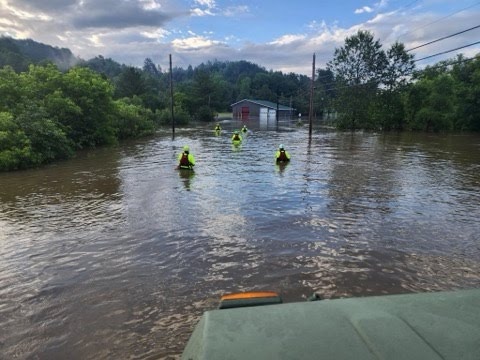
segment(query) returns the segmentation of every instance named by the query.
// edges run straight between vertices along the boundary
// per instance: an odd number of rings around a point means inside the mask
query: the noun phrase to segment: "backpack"
[[[180,166],[190,166],[190,161],[188,159],[188,153],[183,152],[182,155],[182,156],[180,160]]]

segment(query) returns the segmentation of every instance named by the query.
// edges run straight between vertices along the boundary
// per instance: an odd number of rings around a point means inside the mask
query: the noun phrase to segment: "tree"
[[[116,89],[115,94],[117,98],[131,97],[143,95],[146,91],[146,87],[145,80],[141,71],[134,67],[126,67],[120,74],[116,83]]]
[[[456,104],[455,129],[460,130],[469,130],[480,131],[480,55],[478,55],[472,60],[468,61],[462,56],[458,56],[453,65],[451,72],[452,77],[455,81]]]
[[[6,111],[15,112],[15,110],[19,105],[19,104],[24,102],[26,98],[25,87],[20,84],[21,80],[20,76],[16,74],[12,67],[6,66],[2,69],[0,69],[0,111]]]
[[[403,44],[396,42],[385,52],[378,40],[374,40],[373,35],[367,31],[359,31],[356,35],[346,38],[344,47],[335,50],[334,59],[328,63],[328,69],[334,73],[336,84],[336,108],[340,115],[339,123],[340,127],[353,129],[357,128],[372,129],[403,129],[405,114],[403,101],[404,93],[411,81],[414,65],[413,55],[407,53]]]
[[[113,85],[99,74],[87,68],[76,67],[69,70],[62,78],[62,90],[65,96],[71,100],[81,110],[81,114],[73,120],[73,123],[66,124],[70,130],[69,136],[75,143],[77,147],[82,148],[105,144],[110,144],[116,141],[114,129],[112,125],[113,105]]]
[[[241,77],[238,82],[237,86],[238,94],[236,97],[236,100],[239,101],[243,99],[247,99],[250,98],[251,94],[251,89],[252,81],[250,77]]]
[[[362,128],[372,128],[369,119],[369,109],[375,99],[378,88],[382,81],[382,76],[387,65],[387,58],[379,41],[374,39],[372,34],[367,31],[358,31],[357,34],[346,38],[344,46],[335,50],[333,60],[327,64],[327,68],[334,74],[337,84],[337,89],[338,97],[336,103],[336,107],[340,114],[340,125],[351,129]]]
[[[22,113],[16,118],[16,122],[20,127],[29,140],[32,154],[31,158],[33,165],[38,165],[61,159],[68,159],[73,153],[73,142],[68,138],[66,134],[56,121],[49,117],[48,113],[43,106],[37,103],[32,103],[27,105]]]
[[[105,58],[100,55],[96,57],[84,62],[80,62],[80,66],[87,67],[92,70],[99,73],[103,74],[109,78],[112,79],[119,76],[125,66],[120,64],[116,62],[110,58]]]
[[[32,166],[32,150],[30,141],[19,125],[15,122],[12,114],[7,112],[0,112],[0,171],[6,171],[24,168]]]
[[[453,129],[455,115],[454,98],[454,82],[452,78],[449,74],[445,74],[432,79],[428,78],[420,79],[410,91],[408,108],[411,114],[409,118],[408,127],[413,130],[430,131],[440,131]]]
[[[378,96],[372,108],[371,116],[373,117],[372,122],[383,130],[402,130],[404,126],[405,115],[404,106],[402,99],[407,87],[411,81],[415,66],[413,55],[407,53],[403,44],[396,42],[386,51],[387,61],[382,80],[382,86],[379,90]]]
[[[400,90],[406,87],[409,83],[415,69],[414,56],[406,52],[404,44],[395,42],[386,53],[387,61],[382,80],[382,82],[386,89],[390,91]]]
[[[154,116],[150,109],[147,109],[142,106],[142,102],[139,98],[135,105],[135,97],[131,101],[128,99],[122,99],[114,101],[114,109],[115,115],[113,121],[117,136],[119,139],[134,138],[154,134],[155,126]]]
[[[161,73],[160,72],[157,68],[156,66],[150,58],[145,58],[143,68],[143,72],[149,76],[153,78],[157,78],[160,77]]]

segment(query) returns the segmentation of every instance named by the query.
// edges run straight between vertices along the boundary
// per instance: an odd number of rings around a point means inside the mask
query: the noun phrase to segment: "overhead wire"
[[[460,59],[452,62],[439,64],[429,67],[429,69],[434,69],[458,64],[470,61],[477,59],[477,57],[473,56],[475,57]],[[328,89],[325,89],[325,91],[329,91],[337,89],[343,89],[353,87],[363,86],[373,84],[379,81],[377,80],[379,79],[374,79],[374,80],[361,84],[344,85],[340,86],[334,86]],[[405,74],[404,73],[405,76],[412,75],[419,72],[418,70],[412,70],[412,71]],[[329,84],[325,84],[325,86],[335,85],[337,84],[333,82]]]
[[[405,51],[407,52],[421,48],[447,39],[476,29],[480,27],[480,25],[478,25],[458,32],[426,43],[412,48]],[[410,31],[401,35],[402,36],[436,23],[441,21],[452,16],[474,7],[480,4],[480,1],[472,5],[461,9],[457,11],[427,24],[423,26]],[[413,60],[413,62],[417,62],[448,53],[475,45],[480,44],[480,41],[473,43],[431,55],[424,57],[420,59]],[[336,86],[331,88],[327,88],[327,86],[336,85],[336,82],[332,82],[330,83],[322,84],[323,90],[326,92],[337,89],[340,87]],[[374,83],[379,80],[375,80],[363,84],[345,85],[339,88],[346,88],[356,86],[366,85],[370,83]],[[415,0],[404,6],[406,9],[420,0]],[[324,74],[326,75],[316,77],[316,80],[332,76],[329,74]],[[418,70],[415,70],[410,73],[404,75],[410,75],[416,72]],[[306,95],[310,91],[305,90],[303,91]],[[468,61],[475,59],[475,57],[465,60]],[[456,64],[454,63],[450,63],[451,65]],[[443,64],[440,66],[444,66]]]
[[[437,56],[452,52],[458,50],[469,47],[475,45],[480,44],[480,41],[477,41],[477,42],[466,45],[449,50],[445,51],[439,53],[424,57],[423,58],[414,60],[414,62],[416,62],[431,58]]]
[[[416,49],[421,48],[428,45],[447,39],[453,37],[467,32],[475,29],[480,28],[480,25],[478,25],[468,29],[440,38],[426,43],[409,49],[404,51],[409,52]]]
[[[465,8],[463,8],[459,10],[444,17],[438,19],[432,22],[425,24],[425,25],[414,29],[401,35],[396,39],[398,39],[405,36],[406,35],[416,31],[424,28],[430,25],[434,24],[452,16],[464,11],[472,8],[480,4],[480,2],[478,2],[474,4]]]

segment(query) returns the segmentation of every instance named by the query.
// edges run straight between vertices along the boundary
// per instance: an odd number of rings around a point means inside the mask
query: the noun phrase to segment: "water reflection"
[[[279,174],[282,176],[284,175],[285,170],[287,167],[289,163],[287,162],[278,162],[280,163],[276,163],[276,168]]]
[[[194,177],[195,175],[194,171],[189,169],[179,169],[178,171],[179,175],[182,180],[185,190],[190,191],[191,181]]]
[[[453,137],[444,135],[343,133],[316,131],[309,140],[308,130],[288,123],[247,123],[250,132],[240,148],[232,148],[231,132],[243,123],[222,122],[223,132],[217,136],[209,125],[177,130],[174,139],[167,130],[150,139],[126,143],[119,147],[86,153],[73,160],[36,170],[0,175],[0,341],[5,358],[67,358],[73,353],[81,359],[105,359],[121,357],[157,358],[178,356],[201,312],[215,307],[223,292],[268,288],[280,292],[286,301],[298,301],[316,292],[327,298],[480,287],[479,243],[480,191],[478,136]],[[194,150],[197,163],[194,174],[175,171],[177,156],[186,142]],[[283,167],[275,164],[273,155],[279,143],[287,145],[293,161]]]

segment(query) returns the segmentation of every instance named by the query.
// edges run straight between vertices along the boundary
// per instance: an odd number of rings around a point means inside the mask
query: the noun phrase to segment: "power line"
[[[458,50],[468,47],[478,44],[480,44],[480,41],[476,41],[478,42],[473,43],[463,46],[453,49],[445,51],[439,53],[424,57],[423,58],[414,60],[414,62],[416,62],[427,59],[437,56],[452,52]]]
[[[480,27],[480,25],[478,25],[468,29],[452,34],[423,44],[407,50],[405,51],[407,52],[423,47],[440,41],[453,37],[472,30],[476,29]]]
[[[420,0],[415,0],[402,7],[399,9],[405,9],[411,6],[419,1]]]
[[[380,80],[378,79],[374,79],[372,80],[362,84],[352,84],[348,85],[334,86],[338,84],[334,82],[327,84],[325,84],[325,88],[327,86],[333,86],[324,90],[327,91],[344,89],[352,87],[356,87],[368,85],[376,83]],[[428,68],[430,69],[434,69],[447,66],[454,65],[470,61],[475,60],[478,58],[476,57],[473,57],[469,58],[461,59],[451,62],[447,64],[437,64],[430,67]],[[423,71],[421,70],[412,70],[412,71],[404,74],[404,76],[412,75],[419,72]],[[455,50],[450,50],[453,51]]]
[[[366,83],[360,84],[344,85],[340,86],[335,82],[323,84],[324,86],[324,91],[326,92],[334,90],[340,90],[352,87],[356,87],[368,85],[378,82],[378,78],[373,80]],[[450,62],[447,64],[443,63],[434,65],[429,67],[429,69],[434,69],[463,63],[478,59],[476,57],[472,57],[470,58],[465,58]],[[413,70],[403,75],[405,76],[412,75],[419,72],[419,70]],[[301,96],[302,94],[307,97],[308,91],[302,89],[301,93],[297,93],[296,96]]]
[[[396,39],[406,36],[404,35],[406,35],[416,31],[424,28],[430,25],[434,24],[459,13],[469,9],[476,6],[480,4],[480,2],[478,2],[470,6],[459,10],[455,12],[444,17],[438,19],[425,25],[418,28],[412,30],[408,32],[403,34]]]

